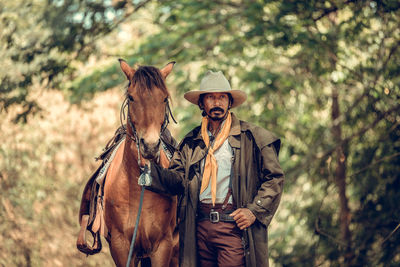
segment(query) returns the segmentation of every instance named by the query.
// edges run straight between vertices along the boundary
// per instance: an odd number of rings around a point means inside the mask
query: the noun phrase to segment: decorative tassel
[[[149,167],[146,164],[141,171],[141,175],[139,176],[138,183],[141,186],[150,186],[152,182],[151,172]]]

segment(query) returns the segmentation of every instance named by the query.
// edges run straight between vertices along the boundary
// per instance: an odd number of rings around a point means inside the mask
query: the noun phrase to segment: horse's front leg
[[[176,260],[176,265],[170,265],[173,255],[173,243],[172,234],[166,234],[160,243],[157,250],[152,254],[151,258],[151,262],[152,266],[179,266],[178,265]]]
[[[127,263],[130,246],[130,242],[126,239],[122,233],[118,232],[111,233],[111,238],[109,243],[110,247],[110,251],[113,259],[117,267],[126,267],[126,263]],[[137,259],[135,254],[133,254],[132,257],[130,265],[132,267],[136,267],[138,266],[139,260]]]

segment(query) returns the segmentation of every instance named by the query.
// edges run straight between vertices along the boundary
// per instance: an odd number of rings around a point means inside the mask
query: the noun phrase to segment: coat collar
[[[231,130],[229,134],[231,136],[241,135],[240,134],[241,130],[240,123],[239,119],[233,114],[235,113],[232,113],[232,121]]]
[[[240,141],[241,127],[239,119],[232,113],[232,123],[231,130],[228,137],[228,140],[231,146],[235,148],[240,148]]]
[[[241,147],[240,146],[240,136],[241,130],[240,121],[232,112],[232,122],[231,129],[229,133],[228,140],[231,146],[237,148]],[[193,140],[202,140],[200,128],[202,126],[199,126],[189,134],[188,137],[193,137]]]

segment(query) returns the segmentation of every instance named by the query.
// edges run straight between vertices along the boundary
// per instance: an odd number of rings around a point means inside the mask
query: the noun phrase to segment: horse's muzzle
[[[159,152],[160,146],[160,144],[161,142],[159,138],[157,142],[150,144],[146,143],[144,139],[142,137],[140,140],[141,151],[141,155],[146,159],[152,159],[156,157],[158,152]]]

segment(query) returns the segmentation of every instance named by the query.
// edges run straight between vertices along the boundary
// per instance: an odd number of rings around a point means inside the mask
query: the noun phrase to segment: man
[[[237,119],[230,109],[238,106],[246,100],[247,96],[243,91],[231,89],[230,84],[221,72],[208,71],[200,85],[200,90],[188,92],[184,96],[188,101],[199,106],[203,113],[202,123],[185,136],[174,155],[168,169],[164,169],[155,163],[150,164],[153,183],[150,189],[158,192],[178,195],[178,220],[180,239],[180,266],[248,266],[268,266],[268,242],[267,228],[279,204],[282,191],[284,176],[278,161],[280,142],[272,133],[260,127]]]

